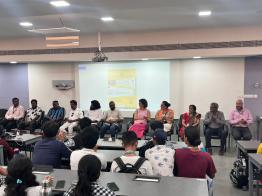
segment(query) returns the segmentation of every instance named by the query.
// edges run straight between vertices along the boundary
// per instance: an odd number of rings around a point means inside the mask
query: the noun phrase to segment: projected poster
[[[136,86],[136,69],[134,68],[129,68],[125,69],[109,69],[108,72],[108,101],[115,101],[116,105],[121,108],[127,109],[131,109],[136,108],[137,103]]]

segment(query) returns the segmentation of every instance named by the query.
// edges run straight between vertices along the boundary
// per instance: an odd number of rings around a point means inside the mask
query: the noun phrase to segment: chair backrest
[[[178,129],[180,130],[182,126],[183,113],[182,115],[181,113],[178,123]]]
[[[0,119],[4,118],[7,111],[7,109],[0,109]]]

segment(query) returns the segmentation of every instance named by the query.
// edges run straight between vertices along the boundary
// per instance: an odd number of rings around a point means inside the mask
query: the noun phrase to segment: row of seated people
[[[175,150],[166,145],[167,135],[163,129],[155,129],[152,141],[154,145],[145,151],[145,158],[141,157],[136,154],[138,139],[135,133],[131,131],[124,132],[122,138],[123,146],[125,150],[123,155],[115,159],[111,166],[111,172],[132,173],[128,169],[129,165],[133,166],[137,173],[147,175],[170,176],[174,176],[194,178],[215,178],[216,169],[212,157],[207,153],[202,151],[199,147],[201,142],[200,137],[200,131],[195,127],[189,126],[185,130],[184,140],[188,147]],[[80,180],[88,180],[89,183],[93,182],[92,186],[99,186],[96,181],[98,177],[93,176],[92,180],[84,179],[80,179],[84,176],[89,178],[91,174],[99,174],[101,169],[105,169],[106,163],[105,156],[101,153],[97,151],[97,142],[99,135],[96,127],[89,125],[80,132],[81,148],[73,151],[67,147],[68,142],[59,141],[58,137],[61,141],[61,135],[59,135],[59,125],[53,122],[48,122],[43,126],[44,137],[41,141],[37,142],[34,148],[33,157],[32,161],[33,165],[51,165],[55,168],[60,168],[62,158],[69,158],[71,169],[80,172],[88,172],[81,176],[78,184],[63,195],[65,196],[74,195],[81,184]],[[17,158],[16,156],[8,165],[7,179],[4,186],[6,187],[5,191],[11,191],[11,187],[17,186],[17,178],[23,183],[27,181],[24,178],[31,176],[31,173],[24,175],[19,170],[23,165],[23,170],[30,161],[20,161],[20,165],[16,165],[16,172],[10,171],[14,167],[14,163]],[[25,189],[31,187],[37,187],[37,184],[25,186],[24,191],[35,193],[32,189]],[[5,190],[0,188],[0,194]],[[91,195],[97,195],[94,191]],[[32,165],[29,166],[31,170]]]
[[[103,124],[100,130],[101,136],[103,138],[105,133],[110,133],[113,138],[121,129],[121,122],[123,121],[123,117],[120,111],[116,107],[114,102],[112,100],[109,104],[110,109],[104,113],[102,112],[100,104],[97,100],[91,101],[90,110],[84,115],[91,120],[94,125],[102,121]],[[31,100],[32,107],[28,109],[26,117],[21,122],[20,120],[24,115],[24,109],[19,103],[19,98],[13,98],[13,104],[9,109],[0,125],[3,125],[8,131],[17,125],[21,128],[28,126],[33,130],[39,123],[39,121],[42,111],[37,105],[37,100]],[[221,145],[220,154],[224,154],[226,139],[228,132],[224,129],[226,122],[223,112],[218,111],[218,103],[211,103],[210,110],[205,116],[204,122],[205,128],[206,147],[212,155],[211,142],[211,137],[214,135],[218,135],[221,139]],[[248,127],[248,126],[253,120],[252,116],[248,109],[244,108],[242,100],[236,100],[236,108],[230,114],[229,121],[232,127],[232,135],[235,140],[249,140],[253,137]],[[142,138],[151,118],[150,112],[147,108],[148,104],[146,99],[139,99],[139,107],[134,114],[134,121],[132,125],[129,129],[135,132],[138,138]],[[80,119],[84,117],[82,110],[77,107],[77,102],[74,100],[70,101],[71,110],[63,125],[60,128],[61,131],[67,131],[72,134],[74,128],[78,125]],[[181,125],[179,129],[179,135],[183,140],[184,129],[188,126],[192,126],[199,127],[201,114],[197,113],[195,105],[189,105],[189,111],[181,115]],[[155,116],[155,120],[163,123],[165,132],[170,131],[174,117],[174,111],[168,107],[170,107],[170,103],[163,101],[160,109]],[[58,101],[54,101],[53,106],[44,118],[43,122],[50,121],[54,121],[60,123],[64,120],[65,112],[64,108],[60,107]]]
[[[41,108],[37,104],[37,100],[31,100],[31,107],[25,112],[23,107],[19,103],[19,98],[12,98],[12,106],[8,110],[5,115],[5,117],[0,123],[8,131],[14,128],[24,129],[27,128],[33,132],[42,123],[49,121],[53,121],[63,125],[60,128],[60,130],[66,130],[70,133],[72,133],[74,128],[78,125],[79,119],[83,118],[84,114],[82,110],[77,107],[77,102],[74,100],[70,101],[70,105],[71,109],[67,117],[64,121],[65,113],[65,109],[62,107],[60,107],[58,101],[53,101],[53,107],[49,111],[44,117],[42,116],[43,112]],[[101,128],[101,137],[108,131],[113,137],[120,129],[120,124],[123,120],[122,114],[116,107],[114,102],[112,100],[109,104],[110,109],[104,113],[101,109],[100,103],[96,99],[91,102],[90,110],[86,112],[85,116],[91,119],[93,124],[96,124],[102,121],[104,122]],[[148,121],[151,118],[150,111],[146,109],[147,107],[147,102],[144,98],[139,101],[139,109],[136,110],[134,114],[134,125],[129,128],[134,130],[137,134],[140,139],[143,135],[143,133]],[[156,115],[156,119],[164,123],[166,132],[170,130],[171,126],[174,116],[173,110],[167,108],[171,105],[168,102],[164,101],[161,106],[161,110],[158,111]]]

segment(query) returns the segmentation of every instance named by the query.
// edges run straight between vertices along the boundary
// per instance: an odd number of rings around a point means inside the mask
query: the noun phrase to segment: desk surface
[[[40,135],[27,134],[24,134],[17,136],[13,138],[7,139],[6,138],[7,142],[18,142],[25,143],[26,145],[34,143],[40,140],[41,140],[42,136]]]
[[[161,178],[159,183],[151,182],[145,182],[133,181],[135,174],[112,173],[108,172],[102,172],[99,181],[99,183],[106,187],[106,184],[110,182],[115,182],[121,191],[116,192],[117,195],[140,196],[138,195],[149,196],[168,196],[173,195],[177,193],[181,196],[208,196],[207,180],[203,179],[180,178],[178,177],[161,177]],[[60,190],[61,192],[68,190],[72,183],[77,181],[77,172],[69,170],[63,170],[57,169],[51,174],[54,178],[54,187],[57,180],[66,180],[65,188]],[[44,175],[37,175],[37,180],[42,180]]]
[[[98,149],[109,150],[122,150],[124,149],[122,145],[122,140],[118,139],[113,142],[113,141],[111,142],[107,141],[103,141],[103,139],[99,139],[97,143],[98,147],[99,145]],[[184,142],[168,141],[167,140],[167,145],[168,145],[173,148],[176,149],[180,148],[187,147],[185,143]],[[137,149],[138,149],[146,143],[149,141],[147,140],[138,140],[138,144]]]
[[[237,141],[237,145],[243,152],[247,153],[249,151],[256,151],[260,143],[259,141],[255,140],[252,140],[248,141]]]
[[[252,163],[256,165],[257,168],[261,170],[262,168],[262,154],[258,154],[252,153],[247,155],[249,156],[249,159]]]
[[[118,139],[117,139],[114,141],[104,141],[103,139],[99,139],[97,143],[97,144],[99,147],[99,149],[121,149],[119,150],[123,149],[122,142],[122,140]],[[138,144],[137,148],[139,149],[142,146],[148,141],[145,140],[138,140]]]

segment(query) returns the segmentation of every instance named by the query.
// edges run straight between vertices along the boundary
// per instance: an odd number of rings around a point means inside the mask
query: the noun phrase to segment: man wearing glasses
[[[76,100],[72,100],[70,101],[71,111],[70,110],[69,114],[68,118],[67,118],[65,123],[60,127],[60,131],[61,131],[65,132],[66,130],[67,129],[68,129],[68,133],[71,134],[73,133],[73,128],[77,126],[79,122],[79,120],[83,118],[83,113],[81,109],[77,108],[77,102]]]

